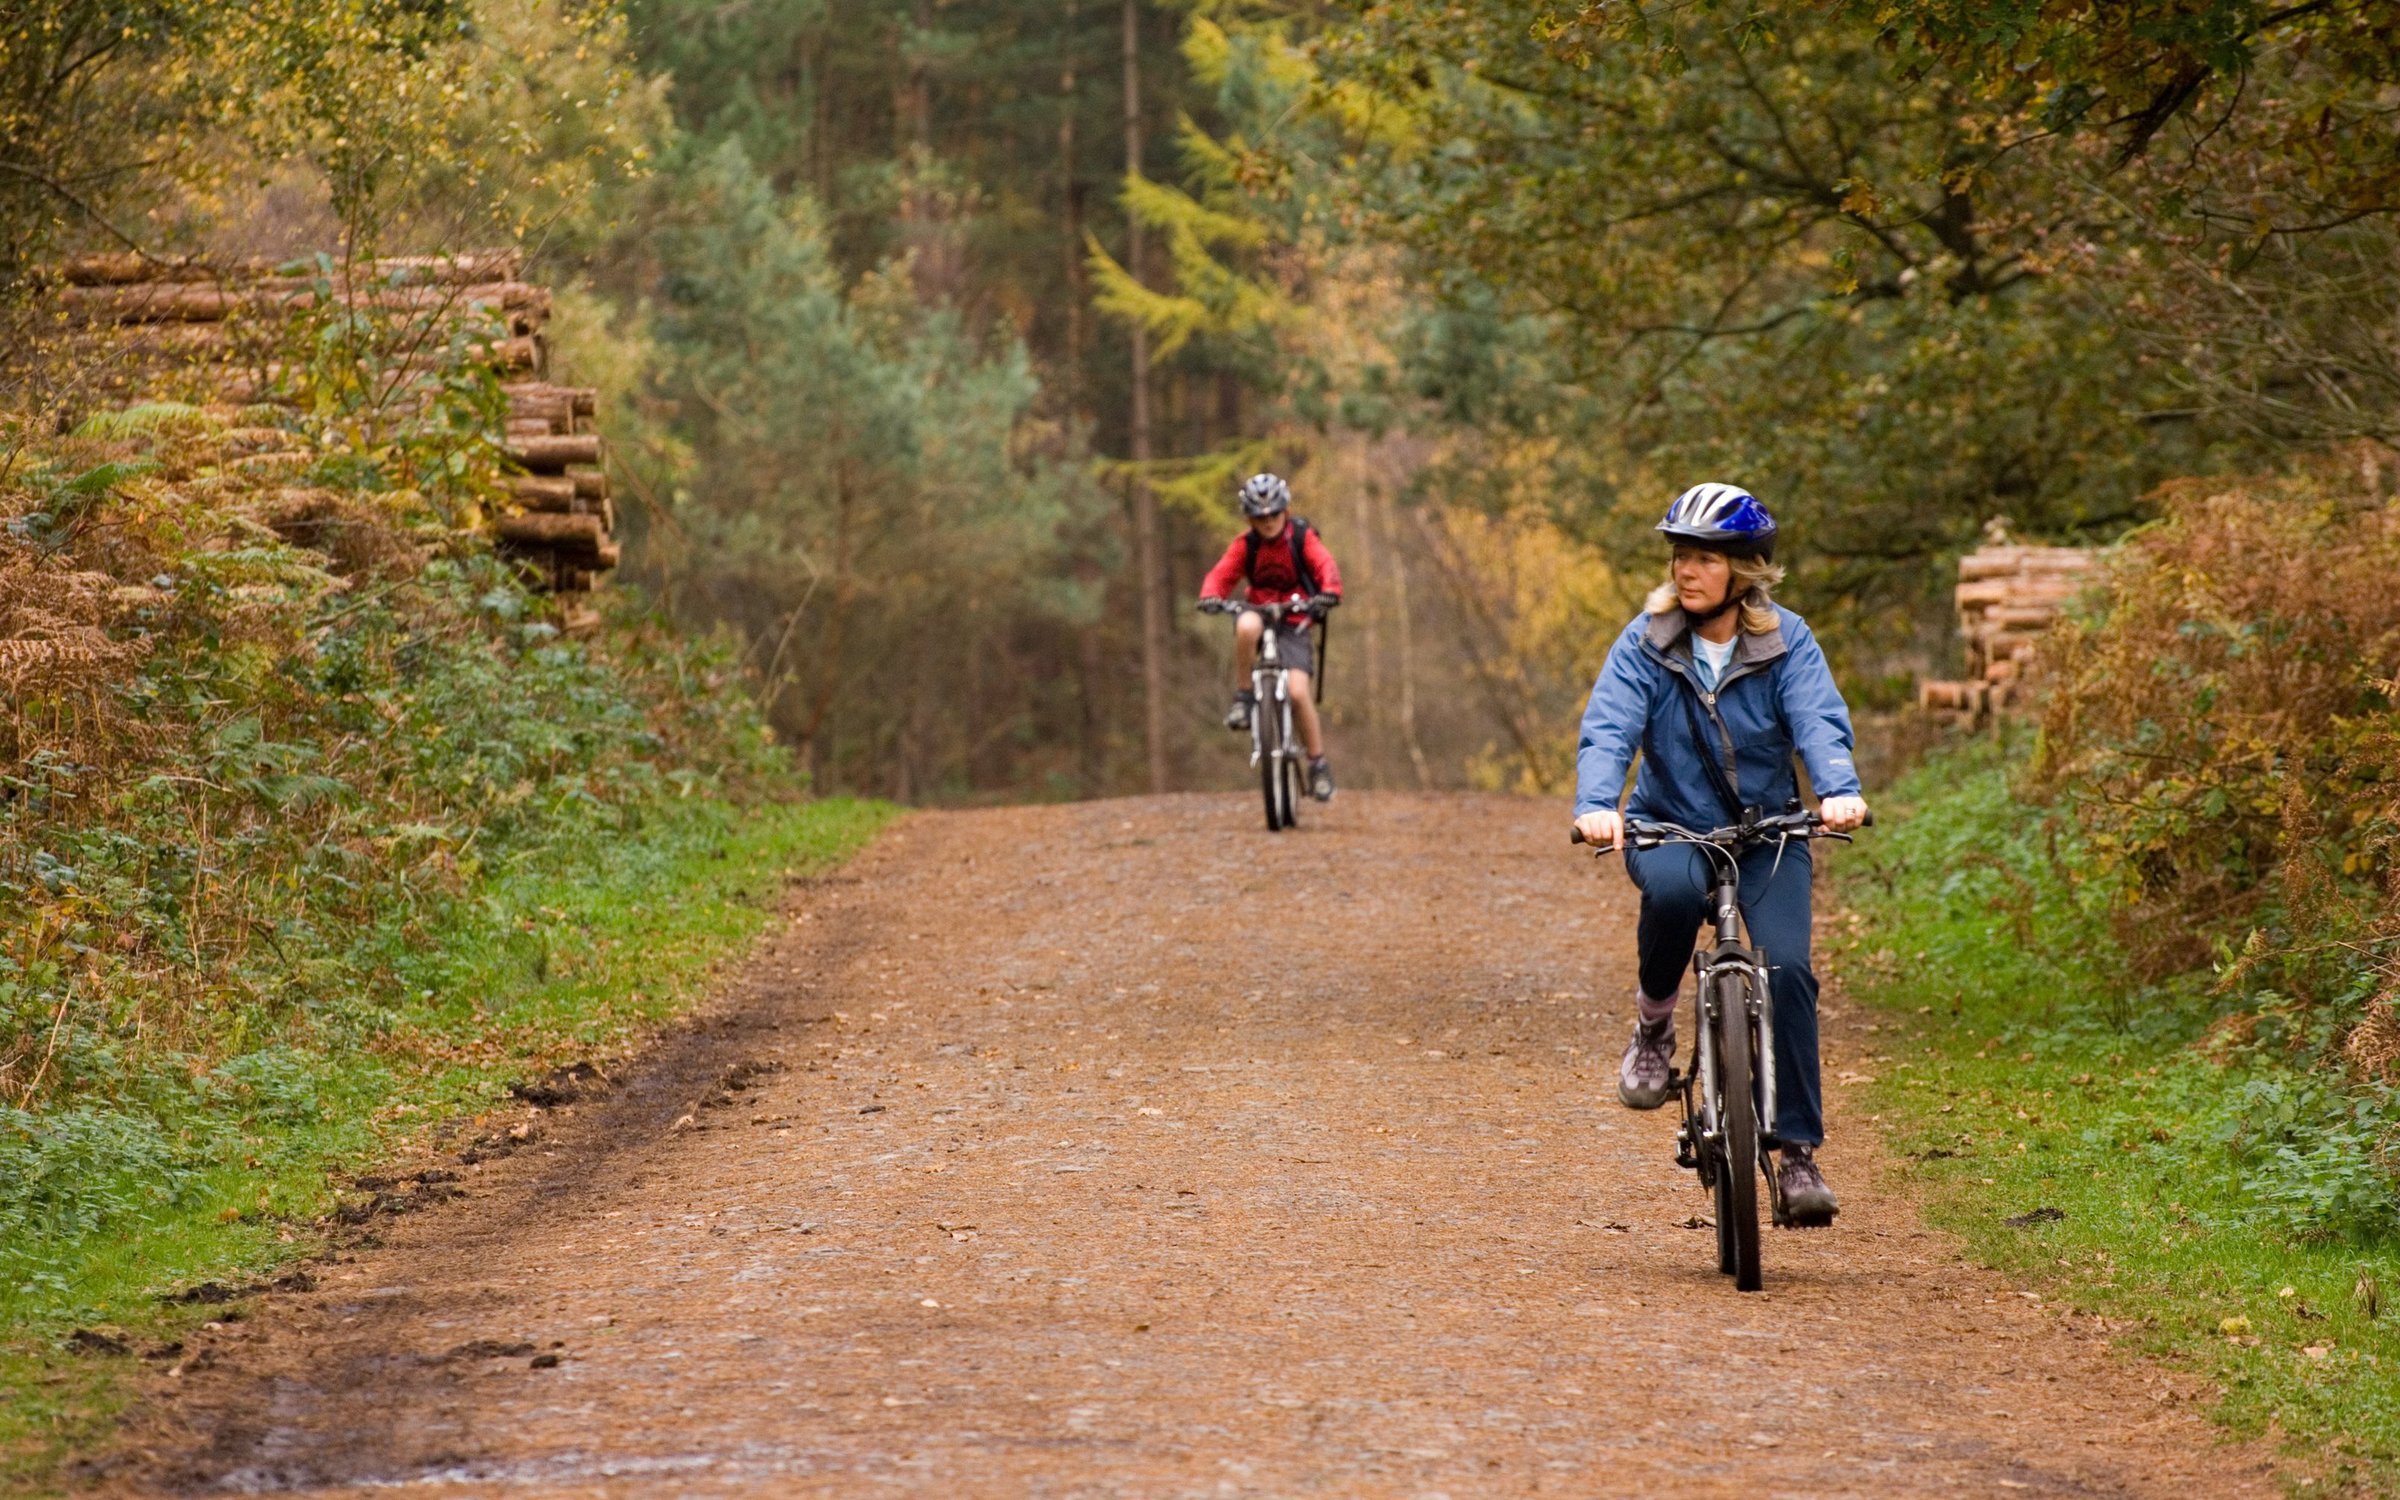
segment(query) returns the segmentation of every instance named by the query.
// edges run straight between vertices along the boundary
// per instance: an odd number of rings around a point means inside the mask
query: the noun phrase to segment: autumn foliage
[[[2400,978],[2390,939],[2400,934],[2400,620],[2392,599],[2400,568],[2400,508],[2391,501],[2391,473],[2371,454],[2345,454],[2283,478],[2178,483],[2159,496],[2165,518],[2126,541],[2108,564],[2104,608],[2061,632],[2053,651],[2059,684],[2046,709],[2035,781],[2070,802],[2105,867],[2124,883],[2119,928],[2133,956],[2154,975],[2217,960],[2224,985],[2306,1005],[2339,1007],[2358,1063],[2384,1066],[2371,1038],[2390,1028],[2389,999]]]

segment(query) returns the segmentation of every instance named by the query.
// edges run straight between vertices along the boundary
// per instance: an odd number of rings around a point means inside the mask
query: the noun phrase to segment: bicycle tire
[[[1738,1256],[1733,1227],[1734,1219],[1731,1201],[1730,1175],[1722,1158],[1721,1139],[1713,1169],[1713,1177],[1709,1184],[1711,1189],[1717,1250],[1717,1269],[1722,1275],[1733,1276],[1738,1269]]]
[[[1737,1291],[1758,1291],[1762,1283],[1758,1202],[1760,1178],[1758,1125],[1753,1075],[1752,1033],[1746,1005],[1747,979],[1738,975],[1719,979],[1716,1049],[1724,1156],[1722,1181],[1718,1192],[1720,1267],[1734,1276]]]
[[[1283,758],[1283,795],[1284,825],[1287,830],[1297,826],[1299,808],[1303,795],[1299,757],[1287,750]]]
[[[1280,798],[1283,760],[1279,706],[1263,696],[1253,709],[1257,731],[1257,743],[1266,828],[1270,833],[1282,831],[1284,824]]]

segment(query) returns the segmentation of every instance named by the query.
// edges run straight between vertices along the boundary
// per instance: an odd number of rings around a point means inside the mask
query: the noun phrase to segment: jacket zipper
[[[1722,754],[1721,760],[1730,785],[1739,798],[1738,761],[1729,729],[1717,708],[1718,695],[1724,687],[1742,675],[1763,669],[1756,665],[1734,665],[1720,678],[1716,691],[1702,689],[1680,661],[1665,652],[1656,652],[1661,660],[1682,679],[1698,697],[1720,737]]]
[[[1730,665],[1713,690],[1700,690],[1699,696],[1721,738],[1727,770],[1738,793],[1738,754],[1727,725],[1718,710],[1718,700],[1725,688],[1742,676],[1763,670],[1765,664],[1739,665]]]

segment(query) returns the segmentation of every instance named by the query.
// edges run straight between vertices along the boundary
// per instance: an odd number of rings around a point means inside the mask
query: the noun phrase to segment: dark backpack
[[[1305,544],[1312,531],[1310,523],[1303,518],[1292,516],[1285,537],[1291,549],[1297,574],[1304,593],[1311,597],[1320,592],[1319,583],[1307,558]],[[1244,569],[1245,581],[1253,579],[1262,539],[1255,529],[1246,529],[1243,535],[1246,543]]]

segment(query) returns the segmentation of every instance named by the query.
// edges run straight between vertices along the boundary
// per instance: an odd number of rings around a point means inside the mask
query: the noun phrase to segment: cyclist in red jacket
[[[1290,490],[1283,478],[1263,472],[1247,480],[1238,492],[1250,530],[1236,537],[1200,586],[1202,599],[1229,599],[1236,583],[1248,580],[1247,602],[1261,604],[1303,600],[1318,617],[1340,602],[1342,586],[1336,563],[1312,525],[1289,514]],[[1278,654],[1286,669],[1297,728],[1310,759],[1309,790],[1316,801],[1330,801],[1335,790],[1312,690],[1314,659],[1308,617],[1302,616],[1279,627]],[[1245,612],[1238,617],[1234,701],[1224,720],[1231,731],[1247,731],[1256,703],[1249,681],[1265,623],[1261,614]]]

